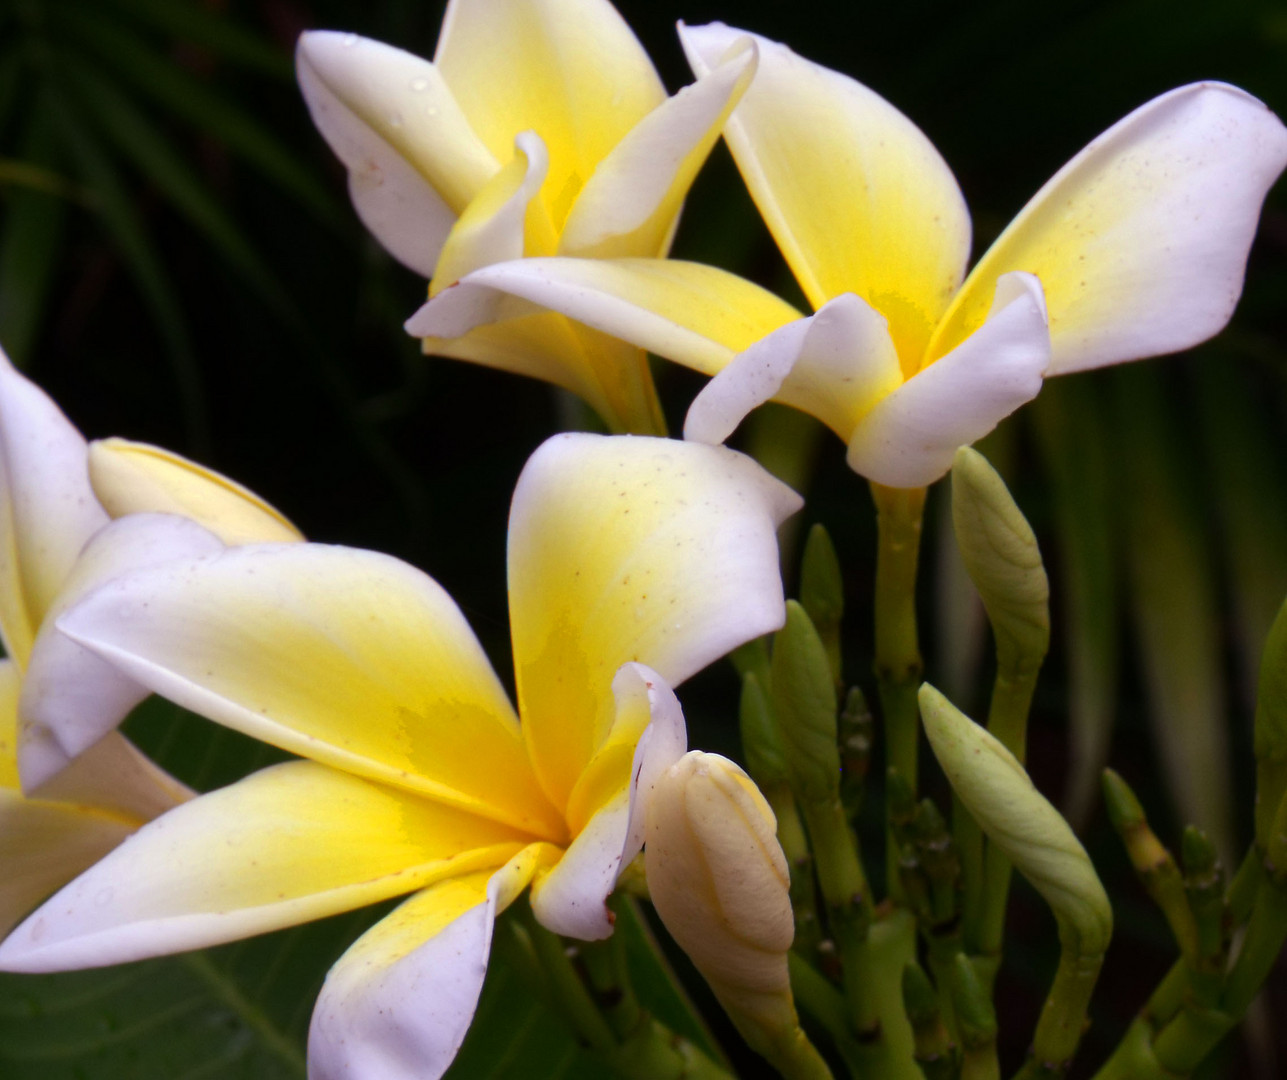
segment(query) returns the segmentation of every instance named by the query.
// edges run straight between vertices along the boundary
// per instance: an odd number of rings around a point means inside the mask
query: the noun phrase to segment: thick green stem
[[[919,649],[916,613],[916,582],[926,489],[887,488],[874,483],[870,486],[877,511],[878,544],[874,596],[874,671],[877,678],[886,748],[886,765],[897,770],[915,792],[917,787],[919,724],[917,692],[924,665]],[[896,845],[889,834],[886,863],[891,894],[899,897]]]
[[[1031,1056],[1017,1075],[1019,1080],[1054,1080],[1064,1075],[1079,1043],[1086,1021],[1086,1011],[1103,962],[1103,953],[1084,955],[1076,946],[1074,932],[1061,927],[1061,935],[1064,945],[1056,975],[1046,1000],[1034,1037]]]

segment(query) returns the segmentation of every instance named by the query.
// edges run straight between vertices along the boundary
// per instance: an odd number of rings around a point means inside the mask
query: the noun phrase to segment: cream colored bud
[[[794,934],[787,863],[776,837],[776,819],[761,793],[741,767],[721,756],[693,750],[680,759],[655,784],[647,811],[645,866],[651,899],[671,935],[686,951],[750,1045],[768,1057],[764,1046],[798,1027],[788,979],[787,956]]]
[[[139,512],[166,513],[188,518],[208,529],[228,545],[262,542],[289,542],[304,539],[297,529],[278,511],[249,490],[219,474],[171,452],[146,444],[114,438],[92,442],[89,451],[90,482],[100,503],[114,519]]]

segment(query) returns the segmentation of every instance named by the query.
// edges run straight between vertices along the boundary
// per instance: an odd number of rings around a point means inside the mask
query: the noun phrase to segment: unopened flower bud
[[[785,1045],[802,1038],[791,993],[786,959],[794,933],[787,863],[776,837],[776,822],[769,805],[746,773],[734,763],[719,755],[694,751],[685,755],[655,783],[647,812],[645,864],[651,899],[669,932],[690,957],[748,1043],[773,1062]]]

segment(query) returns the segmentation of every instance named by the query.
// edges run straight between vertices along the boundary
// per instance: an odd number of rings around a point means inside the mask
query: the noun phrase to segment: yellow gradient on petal
[[[511,512],[508,548],[510,614],[520,713],[533,763],[545,791],[556,805],[567,807],[574,786],[611,729],[616,714],[611,682],[623,662],[640,661],[674,684],[752,636],[782,623],[780,589],[772,524],[796,506],[794,497],[748,460],[724,449],[660,439],[615,439],[566,434],[547,441],[530,460],[517,486]]]
[[[545,312],[478,326],[458,339],[425,338],[425,351],[551,382],[581,397],[594,409],[612,432],[660,435],[665,429],[646,356],[640,349],[615,338],[574,323],[557,313]]]
[[[89,449],[89,475],[96,497],[113,518],[148,512],[176,514],[196,521],[230,545],[263,542],[289,542],[303,539],[302,534],[281,513],[251,491],[220,474],[172,452],[153,446],[116,437],[92,442]]]
[[[0,939],[19,921],[32,907],[107,854],[136,829],[137,825],[112,814],[75,804],[26,799],[16,790],[0,787],[0,864],[4,869],[0,876]]]
[[[20,785],[17,763],[18,701],[21,685],[21,675],[14,661],[4,658],[0,663],[0,789],[18,790]]]
[[[507,161],[515,134],[534,129],[549,149],[551,167],[542,195],[556,229],[560,229],[580,189],[603,158],[640,119],[665,99],[665,90],[641,45],[608,0],[453,0],[446,13],[434,61],[472,127],[497,159]]]
[[[569,797],[566,813],[570,834],[577,836],[592,817],[624,792],[630,783],[633,758],[640,738],[653,718],[647,696],[639,693],[617,701],[618,707],[610,730],[579,778]]]
[[[59,625],[161,693],[215,720],[303,756],[423,793],[550,839],[562,839],[562,818],[544,799],[532,773],[512,706],[458,607],[434,581],[401,561],[371,552],[312,544],[231,548],[210,559],[168,564],[112,584],[80,605]]]
[[[761,51],[759,71],[724,132],[750,191],[808,299],[815,309],[843,292],[854,292],[886,316],[906,375],[916,371],[929,335],[962,280],[970,244],[970,222],[962,196],[948,167],[923,133],[884,99],[852,79],[801,58],[782,45],[756,37]],[[701,49],[735,44],[740,31],[699,29],[684,32]]]

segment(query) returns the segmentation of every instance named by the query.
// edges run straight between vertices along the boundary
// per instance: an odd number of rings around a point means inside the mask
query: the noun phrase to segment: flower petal
[[[548,167],[548,157],[540,138],[531,132],[522,132],[515,138],[515,153],[509,164],[494,175],[465,209],[445,242],[431,281],[430,295],[434,295],[471,271],[493,263],[522,258],[525,248],[525,224],[529,216],[529,207],[544,181]],[[546,244],[552,247],[552,237]]]
[[[13,659],[0,659],[0,788],[18,789],[20,785],[17,763],[18,729],[18,702],[21,686],[21,672]]]
[[[959,347],[906,382],[883,400],[860,422],[850,442],[847,459],[851,468],[871,480],[890,487],[922,487],[949,471],[956,449],[989,433],[1000,420],[1038,394],[1051,351],[1040,285],[1032,275],[1013,273],[998,280],[992,313],[982,327]]]
[[[598,165],[573,205],[560,238],[559,254],[591,258],[664,256],[669,247],[684,197],[715,143],[729,114],[748,86],[755,71],[756,53],[750,46],[657,107],[639,122]]]
[[[0,787],[0,864],[5,868],[0,877],[0,939],[38,903],[112,850],[137,828],[137,823],[93,808],[73,804],[27,799],[14,789]]]
[[[1227,322],[1241,293],[1247,256],[1265,195],[1287,163],[1287,129],[1261,102],[1231,85],[1204,83],[1178,88],[1151,101],[1093,140],[1038,192],[977,265],[936,335],[930,356],[942,354],[966,337],[983,319],[993,281],[1007,271],[1021,270],[1039,275],[1048,302],[1052,348],[1051,375],[1183,350],[1217,333]]]
[[[750,191],[809,301],[816,308],[843,292],[854,292],[886,316],[906,372],[915,371],[930,333],[962,280],[970,247],[970,222],[963,198],[948,167],[924,134],[880,96],[850,78],[799,57],[783,45],[718,23],[700,27],[680,26],[680,36],[694,70],[702,75],[748,35],[761,49],[758,74],[725,129],[724,133]]]
[[[532,888],[531,902],[534,915],[541,924],[558,934],[585,940],[602,940],[612,934],[613,916],[605,903],[615,887],[628,823],[628,798],[624,788],[607,804],[598,809],[577,835],[555,866],[537,876]]]
[[[81,804],[86,807],[109,811],[131,819],[139,826],[195,796],[194,792],[157,766],[117,732],[110,732],[48,781],[30,791],[29,797],[50,801]]]
[[[751,411],[772,398],[806,412],[822,421],[847,442],[860,418],[903,382],[898,357],[884,318],[855,294],[845,293],[824,305],[815,315],[780,328],[739,355],[707,384],[692,402],[685,423],[685,438],[715,444],[724,442]]]
[[[47,395],[19,373],[0,351],[0,630],[7,654],[24,667],[39,626],[84,543],[109,520],[92,493],[86,471],[86,441]]]
[[[622,866],[632,861],[643,847],[646,829],[646,805],[658,778],[688,752],[686,725],[677,699],[657,674],[641,664],[627,664],[619,671],[613,683],[619,714],[629,709],[646,709],[649,723],[639,738],[631,766],[628,833],[621,857]]]
[[[460,873],[500,866],[525,846],[526,838],[506,826],[314,763],[295,761],[265,769],[235,784],[182,805],[148,825],[39,909],[0,946],[0,970],[45,971],[105,965],[220,943],[295,924],[393,897]]]
[[[300,533],[280,512],[245,487],[216,472],[169,451],[154,446],[118,438],[91,441],[88,460],[90,482],[99,501],[114,519],[136,513],[174,514],[197,521],[229,546],[257,542],[286,542],[304,539]]]
[[[616,10],[605,0],[454,0],[448,4],[434,62],[475,131],[498,160],[506,160],[515,134],[534,129],[549,150],[551,168],[542,198],[557,229],[561,227],[576,196],[598,164],[635,124],[665,99],[665,91],[646,53]]]
[[[125,674],[191,710],[292,752],[404,788],[553,839],[563,838],[563,819],[544,801],[530,767],[515,716],[502,688],[459,609],[436,583],[404,562],[371,552],[309,544],[233,548],[211,558],[173,563],[117,579],[90,595],[58,621],[63,632],[113,663]]]
[[[308,1059],[310,1080],[351,1080],[354,1076],[388,1080],[437,1080],[454,1060],[473,1017],[484,980],[495,918],[519,893],[540,865],[557,855],[546,845],[532,845],[519,852],[501,870],[477,872],[442,881],[415,895],[357,940],[330,970],[315,1007],[309,1035]]]
[[[775,528],[801,505],[799,498],[750,459],[723,448],[667,440],[567,434],[549,439],[530,459],[517,485],[511,510],[508,548],[511,622],[520,708],[531,757],[544,789],[556,805],[565,807],[576,781],[610,730],[615,713],[610,684],[621,664],[634,659],[654,667],[668,683],[676,684],[741,643],[781,625],[784,617]]]
[[[458,337],[483,324],[548,309],[709,375],[718,372],[738,354],[777,328],[801,317],[801,313],[768,291],[726,271],[696,263],[665,259],[586,260],[566,258],[530,258],[519,261],[493,265],[474,272],[421,307],[406,323],[407,332],[426,338],[426,350],[440,351],[439,339]]]
[[[301,36],[296,55],[298,81],[315,125],[349,171],[350,192],[359,217],[391,255],[426,278],[431,276],[441,246],[453,222],[499,165],[477,138],[435,66],[402,50],[351,34],[315,30]]]
[[[119,724],[150,691],[99,656],[63,635],[56,627],[58,617],[85,596],[108,581],[135,570],[222,551],[224,546],[216,536],[191,520],[166,514],[133,514],[107,525],[87,544],[35,639],[21,693],[18,761],[24,789],[29,791],[43,784]]]

